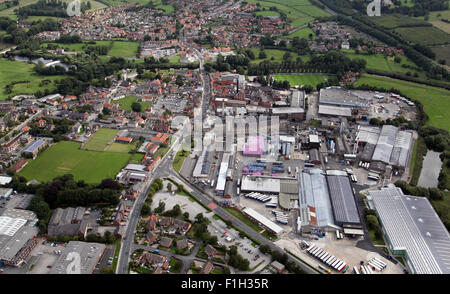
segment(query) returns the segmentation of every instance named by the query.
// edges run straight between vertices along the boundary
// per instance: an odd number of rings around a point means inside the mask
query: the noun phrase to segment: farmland
[[[114,178],[119,171],[131,160],[139,160],[143,156],[138,154],[133,155],[124,153],[112,152],[100,152],[83,150],[79,149],[79,143],[66,141],[62,141],[50,147],[34,160],[30,161],[19,174],[30,180],[35,179],[38,181],[49,181],[55,177],[67,174],[73,174],[76,180],[83,180],[88,183],[97,183],[106,177]]]
[[[132,104],[133,103],[139,100],[139,98],[137,97],[131,96],[127,96],[114,102],[118,103],[123,110],[132,110],[131,106]],[[142,112],[152,104],[149,102],[138,102],[140,103],[142,107]]]
[[[414,100],[416,100],[422,103],[429,118],[427,124],[433,126],[444,129],[450,130],[450,118],[448,115],[448,109],[450,109],[450,91],[435,87],[384,77],[364,74],[355,84],[356,86],[366,84],[387,89],[393,88],[399,90],[403,94]]]
[[[394,29],[394,31],[400,34],[402,38],[410,42],[425,45],[433,45],[446,44],[450,43],[450,35],[444,32],[433,26],[427,27],[409,27],[407,28],[403,27]]]
[[[40,90],[44,91],[45,89],[52,90],[55,88],[53,81],[63,78],[60,76],[38,76],[33,69],[35,64],[29,64],[26,62],[12,61],[4,59],[0,59],[0,78],[1,82],[0,95],[0,100],[4,100],[10,96],[14,96],[20,94],[32,94]],[[11,93],[9,95],[5,90],[5,86],[13,82],[17,82],[20,81],[24,81],[24,83],[18,83],[14,85]]]
[[[429,23],[419,19],[406,16],[407,15],[395,14],[386,14],[378,17],[372,18],[369,19],[371,20],[378,25],[386,28],[391,29],[399,27],[404,27],[415,26],[413,27],[429,26]]]
[[[304,85],[310,85],[314,87],[318,84],[326,81],[327,80],[327,76],[320,74],[304,74],[302,75],[274,75],[275,80],[279,81],[283,81],[285,80],[289,81],[290,85],[292,86],[299,85],[297,86]]]
[[[93,135],[83,147],[83,149],[95,151],[104,151],[108,144],[109,143],[113,140],[116,135],[118,131],[113,129],[109,129],[101,128]]]

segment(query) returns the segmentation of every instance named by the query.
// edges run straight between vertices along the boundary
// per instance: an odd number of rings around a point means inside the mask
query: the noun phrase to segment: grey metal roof
[[[365,126],[361,126],[356,137],[355,142],[364,142],[369,143],[375,145],[377,144],[378,140],[381,130],[379,127]]]
[[[332,210],[332,206],[330,200],[325,177],[320,169],[311,169],[309,173],[299,173],[299,196],[300,216],[304,224],[309,224],[309,218],[307,214],[305,214],[308,206],[314,207],[315,211],[315,215],[317,222],[317,226],[320,227],[333,226],[334,224]]]
[[[399,131],[396,136],[394,146],[391,154],[390,161],[392,165],[405,168],[407,164],[407,161],[411,146],[412,140],[412,134],[411,132],[403,131]]]
[[[351,108],[347,107],[341,107],[329,105],[319,105],[319,108],[318,113],[323,115],[342,116],[350,117],[352,115],[351,112]]]
[[[344,88],[332,86],[333,87],[322,88],[319,93],[319,103],[324,104],[338,105],[342,106],[357,107],[370,107],[367,101],[355,95]]]
[[[37,139],[39,140],[34,141],[27,146],[23,151],[24,152],[31,153],[33,152],[42,146],[46,142],[42,139]]]
[[[390,125],[384,125],[381,130],[374,153],[372,159],[374,161],[380,161],[387,164],[390,164],[390,159],[393,148],[395,143],[395,139],[398,131],[397,127]]]
[[[17,254],[25,245],[29,240],[36,236],[38,232],[38,228],[33,226],[23,226],[16,231],[13,236],[0,236],[0,260],[12,261]]]
[[[404,195],[400,188],[385,188],[380,190],[369,191],[369,196],[376,209],[384,229],[390,241],[393,250],[405,250],[411,264],[417,274],[450,274],[450,237],[449,233],[427,199],[428,198]]]
[[[350,224],[360,224],[361,222],[355,200],[352,188],[348,176],[339,176],[327,175],[326,177],[327,179],[331,202],[332,204],[335,222],[337,225]]]
[[[92,274],[94,269],[101,257],[106,247],[104,244],[94,243],[90,243],[78,241],[70,241],[64,249],[62,253],[57,260],[53,266],[49,273],[52,274],[67,274],[68,267],[72,262],[73,258],[68,259],[68,254],[74,252],[80,254],[80,274]]]

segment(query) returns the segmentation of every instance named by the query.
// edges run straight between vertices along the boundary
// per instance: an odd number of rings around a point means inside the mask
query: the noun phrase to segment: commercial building
[[[369,202],[375,209],[388,245],[390,250],[393,254],[402,256],[413,273],[420,274],[450,274],[450,235],[446,228],[434,210],[427,198],[414,196],[404,195],[401,189],[396,187],[392,187],[370,191],[367,198]]]
[[[216,193],[223,196],[224,194],[226,184],[228,167],[229,165],[230,153],[224,153],[223,156],[218,175],[216,189]]]
[[[265,229],[278,236],[285,231],[284,230],[284,229],[279,226],[264,216],[260,214],[251,208],[246,208],[242,210],[242,213],[260,225]]]
[[[76,241],[70,241],[65,248],[53,266],[49,273],[52,274],[92,274],[95,268],[102,256],[106,248],[104,244],[95,243],[91,243]],[[74,265],[73,260],[75,257],[80,263],[78,268]],[[78,258],[74,256],[80,256]]]

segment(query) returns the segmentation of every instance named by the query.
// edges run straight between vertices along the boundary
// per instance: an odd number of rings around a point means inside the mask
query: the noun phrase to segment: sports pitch
[[[29,164],[25,166],[23,170],[18,173],[29,180],[35,179],[38,181],[43,182],[52,180],[54,177],[66,174],[73,174],[75,180],[83,180],[88,183],[99,183],[102,179],[109,178],[114,178],[121,169],[129,162],[137,162],[142,159],[142,154],[133,154],[114,152],[102,152],[83,150],[79,149],[79,143],[66,141],[61,141],[46,150],[34,160],[30,160]]]
[[[94,134],[82,148],[83,149],[95,151],[103,151],[107,147],[108,143],[112,141],[116,135],[118,131],[113,129],[109,129],[101,128]]]

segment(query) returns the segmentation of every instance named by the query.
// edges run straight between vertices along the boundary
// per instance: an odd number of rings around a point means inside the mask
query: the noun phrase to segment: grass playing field
[[[52,82],[62,78],[62,76],[40,76],[36,75],[33,69],[35,65],[26,62],[12,61],[5,59],[0,59],[0,100],[3,100],[10,96],[14,96],[20,94],[32,94],[38,91],[47,89],[52,90],[56,87]],[[5,86],[13,82],[17,82],[18,81],[29,81],[29,83],[23,83],[15,84],[13,87],[12,93],[8,94],[5,91]]]
[[[393,88],[398,90],[412,99],[420,101],[423,105],[426,112],[429,118],[427,124],[433,126],[445,129],[450,130],[450,117],[448,114],[448,109],[450,109],[450,91],[440,88],[400,80],[377,76],[364,74],[354,85],[358,85],[366,84],[378,87],[389,89]]]
[[[279,81],[283,81],[285,80],[289,81],[290,85],[292,86],[299,85],[297,86],[306,85],[310,85],[314,87],[318,84],[326,81],[327,80],[327,76],[326,75],[316,74],[307,74],[303,75],[274,75],[275,80]]]
[[[83,147],[83,149],[95,151],[104,151],[104,150],[108,143],[112,141],[117,133],[119,131],[112,129],[101,128],[93,135]]]
[[[123,110],[132,110],[131,106],[134,102],[138,101],[139,98],[134,96],[127,96],[123,98],[115,101],[113,102],[118,103]],[[152,103],[146,102],[138,102],[140,103],[142,107],[142,111],[143,111],[148,108],[151,104]]]
[[[105,178],[114,178],[121,169],[129,162],[135,162],[142,159],[142,154],[130,154],[114,152],[100,152],[83,150],[79,149],[79,143],[66,141],[61,141],[46,150],[34,160],[30,160],[29,164],[18,174],[30,180],[35,179],[40,182],[52,180],[54,177],[73,173],[75,180],[83,180],[89,183],[98,183]]]
[[[133,144],[117,143],[115,142],[111,144],[105,149],[105,151],[110,152],[114,152],[127,153],[132,150],[134,145]]]

